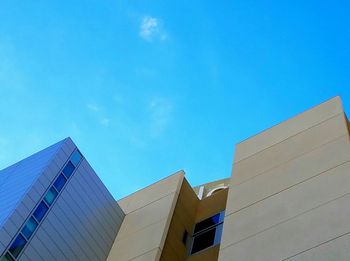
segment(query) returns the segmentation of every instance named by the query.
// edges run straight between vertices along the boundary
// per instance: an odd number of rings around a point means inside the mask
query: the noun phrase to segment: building
[[[349,124],[338,96],[299,115],[258,134],[236,145],[232,174],[230,178],[216,181],[193,188],[187,181],[182,170],[122,199],[115,201],[73,142],[68,138],[5,169],[0,172],[0,260],[72,260],[145,261],[160,260],[164,261],[231,260],[249,261],[260,260],[350,260],[350,153]]]

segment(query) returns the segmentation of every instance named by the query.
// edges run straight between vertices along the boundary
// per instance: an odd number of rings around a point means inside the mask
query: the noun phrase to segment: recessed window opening
[[[45,204],[46,202],[48,206],[51,206],[58,194],[57,190],[52,186],[47,192],[44,198]]]
[[[12,244],[9,249],[9,251],[12,255],[12,256],[16,258],[24,247],[27,242],[27,241],[20,233],[16,238],[14,242]]]
[[[81,152],[80,154],[79,150],[76,150],[71,157],[71,161],[74,166],[75,166],[76,168],[79,163],[82,157]]]
[[[48,206],[46,205],[44,201],[41,201],[39,205],[37,207],[33,214],[33,215],[38,222],[40,222],[43,218],[48,210]]]
[[[38,225],[38,222],[32,217],[30,217],[27,222],[25,226],[23,227],[22,231],[21,231],[24,236],[28,239],[29,239],[35,230]]]
[[[63,170],[63,174],[67,177],[67,179],[71,176],[75,168],[75,167],[70,160],[66,165]]]
[[[56,180],[53,185],[58,192],[60,192],[65,184],[67,180],[64,176],[63,174],[60,174]]]
[[[192,239],[192,243],[190,251],[190,254],[193,254],[212,246],[219,244],[221,239],[223,223],[224,215],[224,211],[219,213],[196,224],[194,229],[194,233]]]
[[[1,261],[14,261],[15,259],[9,254],[11,253],[6,253],[5,256],[2,257]]]

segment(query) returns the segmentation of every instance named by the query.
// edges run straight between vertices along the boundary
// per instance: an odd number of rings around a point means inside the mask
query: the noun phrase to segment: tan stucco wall
[[[127,197],[122,199],[118,202],[126,215],[108,257],[107,261],[125,261],[129,260],[138,261],[148,261],[159,260],[163,247],[178,196],[185,174],[181,171],[162,180],[154,184],[134,193]]]
[[[195,261],[200,260],[213,261],[217,260],[219,250],[219,246],[212,247],[190,256],[187,255],[188,250],[182,241],[184,231],[186,230],[191,236],[195,224],[224,210],[226,206],[227,194],[228,190],[226,189],[219,191],[211,196],[201,200],[199,200],[194,191],[189,184],[186,179],[184,179],[176,205],[169,229],[169,230],[161,257],[161,261]]]
[[[293,118],[269,129],[237,145],[229,192],[219,257],[219,261],[244,260],[250,261],[297,260],[350,260],[350,254],[348,250],[350,245],[350,224],[349,220],[350,212],[350,149],[349,134],[346,119],[338,96]]]

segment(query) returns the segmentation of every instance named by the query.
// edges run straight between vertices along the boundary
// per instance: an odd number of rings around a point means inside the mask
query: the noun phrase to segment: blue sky
[[[75,0],[45,1],[1,0],[0,6],[0,169],[68,136],[73,139],[111,192],[117,199],[184,168],[190,184],[195,185],[230,176],[234,150],[234,144],[336,95],[341,95],[346,112],[350,112],[350,3],[346,1],[258,1],[242,0],[217,2],[202,0],[185,1],[149,0],[138,1],[100,0]]]

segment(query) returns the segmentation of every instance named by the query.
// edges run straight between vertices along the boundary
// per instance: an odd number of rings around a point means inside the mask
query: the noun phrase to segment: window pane
[[[0,259],[2,261],[14,261],[14,260],[9,253],[5,253],[7,254]]]
[[[63,187],[66,182],[66,177],[65,179],[64,175],[60,174],[54,183],[55,184],[53,184],[57,191],[61,191]]]
[[[214,228],[207,231],[198,235],[193,238],[193,242],[191,252],[191,254],[193,254],[199,251],[214,245],[215,235],[216,227],[214,227]]]
[[[219,244],[220,244],[221,240],[223,227],[223,223],[222,223],[216,227],[216,231],[215,236],[214,245]]]
[[[58,193],[54,188],[55,187],[51,187],[47,193],[46,194],[44,199],[46,203],[50,206],[51,206],[56,197],[57,197]]]
[[[41,202],[36,209],[33,214],[33,215],[39,223],[42,220],[48,209],[47,205],[42,201]]]
[[[71,161],[69,161],[65,167],[64,166],[63,172],[66,177],[69,178],[73,172],[75,168]]]
[[[77,150],[73,153],[73,154],[71,158],[71,161],[75,167],[77,166],[80,161],[82,157],[81,153]]]
[[[220,214],[222,213],[219,213],[215,215],[200,222],[195,225],[194,234],[205,229],[217,224],[221,222],[220,219]]]
[[[24,236],[28,239],[29,239],[35,230],[38,224],[34,219],[35,218],[31,217],[30,218],[27,222],[25,226],[23,227],[22,231],[21,231]]]
[[[15,258],[18,257],[18,256],[25,245],[27,241],[25,239],[20,233],[12,244],[9,249],[9,251]]]

